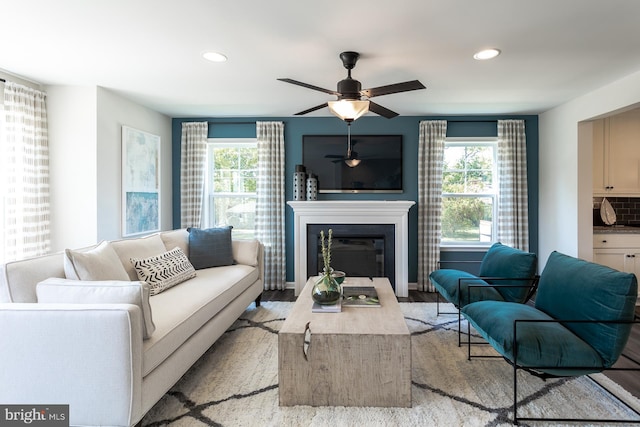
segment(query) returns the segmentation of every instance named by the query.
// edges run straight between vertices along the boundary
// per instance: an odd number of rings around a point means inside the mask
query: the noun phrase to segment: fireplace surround
[[[388,224],[393,226],[393,244],[394,264],[391,272],[385,267],[385,275],[392,274],[391,282],[395,284],[395,292],[398,297],[408,297],[408,211],[416,203],[412,201],[344,201],[290,201],[286,203],[294,210],[294,246],[295,268],[295,294],[299,295],[308,278],[308,258],[307,254],[308,242],[308,227],[319,225],[327,230],[327,226],[344,224],[357,225]]]

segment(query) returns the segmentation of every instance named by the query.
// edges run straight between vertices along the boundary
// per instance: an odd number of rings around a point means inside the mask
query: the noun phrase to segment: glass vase
[[[342,290],[341,286],[331,274],[325,272],[318,279],[312,289],[312,299],[317,303],[321,305],[333,305],[337,303],[342,296]]]

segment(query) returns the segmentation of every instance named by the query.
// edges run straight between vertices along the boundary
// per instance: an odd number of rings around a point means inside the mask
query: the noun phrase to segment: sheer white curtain
[[[421,121],[419,135],[418,170],[418,284],[418,290],[436,292],[429,279],[430,272],[436,269],[440,256],[442,201],[442,180],[444,153],[444,144],[446,136],[447,121],[437,120],[439,121]]]
[[[499,192],[497,210],[497,240],[506,245],[526,251],[529,250],[528,205],[527,166],[525,128],[525,120],[498,120],[498,145],[497,162],[499,182]]]
[[[0,190],[3,223],[0,225],[2,232],[2,250],[0,254],[4,261],[20,259],[44,254],[50,252],[49,159],[46,96],[44,92],[6,81],[4,89],[4,120],[0,122],[0,175],[1,179]]]
[[[265,269],[264,286],[265,290],[285,290],[286,274],[284,242],[285,236],[284,222],[285,204],[285,181],[284,124],[280,122],[257,122],[258,170],[257,197],[255,226],[256,238],[264,244],[265,252]]]
[[[202,210],[204,186],[205,182],[208,124],[207,122],[191,122],[182,124],[181,147],[181,178],[180,182],[181,194],[181,228],[194,227],[201,227],[202,219]]]

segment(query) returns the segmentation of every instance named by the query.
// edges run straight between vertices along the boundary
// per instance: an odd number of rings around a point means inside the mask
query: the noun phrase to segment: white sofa
[[[258,306],[263,288],[263,247],[258,241],[234,241],[233,247],[234,264],[197,270],[195,277],[148,298],[155,330],[148,339],[144,339],[143,309],[132,304],[84,303],[38,303],[37,284],[50,277],[65,278],[65,253],[59,253],[6,264],[0,268],[0,404],[69,404],[71,425],[132,426],[139,422],[147,411],[151,408],[254,301]],[[160,238],[165,250],[180,247],[188,256],[189,248],[189,233],[185,230],[173,230],[142,238],[109,242],[115,247],[119,258],[132,280],[137,280],[129,258],[152,256]]]

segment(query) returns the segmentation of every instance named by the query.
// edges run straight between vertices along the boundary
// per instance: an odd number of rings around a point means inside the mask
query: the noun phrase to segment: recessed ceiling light
[[[213,62],[223,62],[227,61],[227,57],[223,54],[218,52],[204,52],[202,56],[206,59]]]
[[[477,60],[485,60],[494,58],[498,56],[501,52],[500,50],[494,48],[490,48],[490,49],[481,50],[473,55],[473,58]]]

